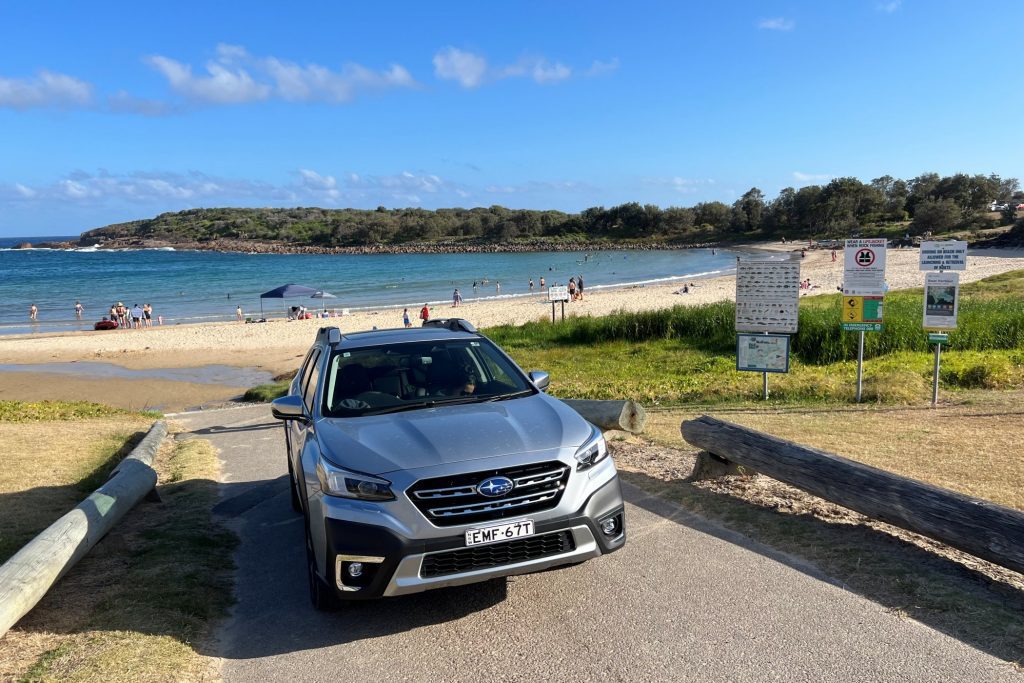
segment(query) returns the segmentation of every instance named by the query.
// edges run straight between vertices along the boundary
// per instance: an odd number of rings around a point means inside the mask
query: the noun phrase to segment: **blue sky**
[[[423,207],[484,206],[569,210],[634,201],[670,206],[714,200],[730,203],[754,185],[772,197],[780,190],[852,175],[866,181],[885,174],[908,178],[927,171],[985,173],[1021,178],[1024,143],[1024,62],[1020,55],[1024,2],[922,0],[766,1],[755,2],[287,3],[257,2],[94,3],[8,2],[0,3],[0,236],[74,234],[100,225],[194,207],[225,206]]]

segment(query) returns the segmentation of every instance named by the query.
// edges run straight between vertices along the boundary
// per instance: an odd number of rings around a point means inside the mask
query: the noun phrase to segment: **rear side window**
[[[309,369],[303,383],[302,390],[303,400],[306,406],[307,411],[312,415],[316,389],[319,377],[319,365],[320,351],[316,350],[310,360]]]

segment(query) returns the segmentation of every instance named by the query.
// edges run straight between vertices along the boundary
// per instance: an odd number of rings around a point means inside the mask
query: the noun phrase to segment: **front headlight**
[[[394,500],[395,497],[390,488],[390,482],[383,479],[342,469],[325,461],[321,458],[317,465],[317,475],[323,492],[329,495],[363,500],[376,501]]]
[[[574,457],[577,461],[577,471],[587,470],[603,460],[608,456],[608,452],[606,442],[602,433],[596,429],[586,443],[579,448]]]

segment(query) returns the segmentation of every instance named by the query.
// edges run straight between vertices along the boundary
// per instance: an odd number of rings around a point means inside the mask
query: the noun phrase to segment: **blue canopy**
[[[281,298],[304,297],[310,297],[319,291],[318,289],[295,284],[287,284],[259,295],[261,299],[266,298]]]

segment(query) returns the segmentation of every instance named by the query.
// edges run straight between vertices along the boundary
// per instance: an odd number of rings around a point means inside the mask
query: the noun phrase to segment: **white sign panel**
[[[961,271],[966,270],[967,252],[967,241],[930,241],[922,242],[920,249],[920,271],[941,271],[946,270]]]
[[[737,262],[736,287],[736,308],[735,327],[737,332],[763,332],[796,333],[798,328],[798,315],[800,272],[800,261],[742,261]]]
[[[843,294],[847,295],[862,296],[880,296],[885,294],[886,239],[882,238],[876,239],[850,239],[845,241]]]
[[[925,285],[923,328],[928,329],[956,329],[957,321],[959,298],[959,273],[940,273],[930,272],[926,274]]]
[[[548,299],[550,302],[563,301],[568,302],[570,299],[567,286],[550,286],[548,289]]]

